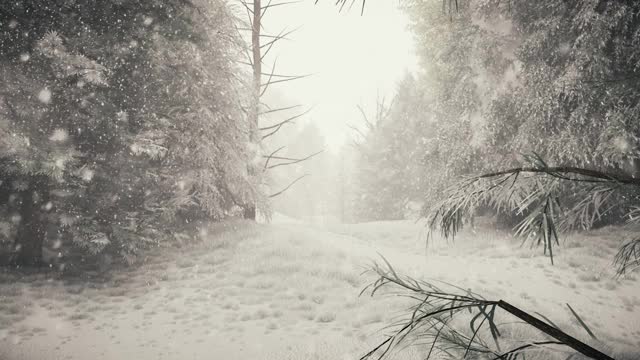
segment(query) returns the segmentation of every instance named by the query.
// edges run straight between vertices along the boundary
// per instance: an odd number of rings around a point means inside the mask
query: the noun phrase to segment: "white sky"
[[[335,149],[353,136],[353,132],[346,124],[361,124],[357,104],[373,111],[377,94],[386,95],[390,99],[397,83],[405,72],[415,70],[416,64],[413,48],[413,38],[407,27],[407,21],[404,15],[397,7],[397,0],[387,0],[367,1],[364,14],[360,16],[360,0],[349,12],[346,7],[341,13],[333,0],[320,0],[317,5],[311,0],[302,0],[300,3],[270,8],[263,19],[266,34],[277,34],[283,29],[301,28],[290,36],[292,41],[282,41],[269,52],[265,73],[270,71],[273,60],[277,57],[277,72],[288,75],[313,74],[310,78],[274,85],[284,104],[301,104],[314,107],[305,120],[314,122],[323,133],[330,148]],[[274,3],[287,0],[273,0]]]

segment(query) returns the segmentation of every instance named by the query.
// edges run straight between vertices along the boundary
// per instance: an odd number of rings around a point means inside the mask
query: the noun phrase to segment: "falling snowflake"
[[[632,147],[630,142],[628,138],[621,136],[619,136],[614,139],[613,140],[613,145],[616,149],[622,153],[626,153],[630,151]]]
[[[145,15],[143,22],[144,25],[147,26],[151,25],[153,21],[153,18],[146,16]]]
[[[40,101],[45,104],[49,104],[51,100],[52,95],[51,91],[47,88],[44,88],[39,92],[38,97],[39,101]]]
[[[83,168],[81,172],[81,177],[84,181],[88,182],[91,181],[94,175],[94,171],[86,168]]]
[[[20,55],[20,60],[23,62],[25,62],[29,60],[30,59],[30,55],[26,53],[24,53]]]
[[[564,42],[560,44],[558,51],[560,54],[564,55],[568,54],[571,50],[571,44],[567,42]]]
[[[51,141],[58,142],[63,142],[67,140],[68,138],[68,133],[66,130],[62,129],[55,129],[52,134],[49,138]]]
[[[128,120],[128,115],[126,111],[119,111],[116,115],[118,121],[121,122],[127,122]]]
[[[61,226],[67,227],[71,226],[76,222],[76,218],[75,217],[70,215],[63,214],[59,216],[59,219]]]

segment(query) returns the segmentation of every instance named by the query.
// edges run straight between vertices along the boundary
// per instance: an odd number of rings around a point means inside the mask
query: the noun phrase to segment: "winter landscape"
[[[640,360],[640,3],[632,1],[410,0],[377,1],[181,0],[18,0],[0,3],[0,360],[73,359],[399,359],[595,359]]]

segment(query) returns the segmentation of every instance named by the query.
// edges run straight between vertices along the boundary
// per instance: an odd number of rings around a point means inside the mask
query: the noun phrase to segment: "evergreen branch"
[[[617,276],[621,276],[634,270],[640,267],[640,238],[636,238],[627,242],[621,247],[616,255],[615,255],[613,264],[616,268],[616,272]]]
[[[534,245],[543,245],[544,254],[549,253],[552,265],[554,245],[559,245],[558,231],[571,229],[577,226],[587,229],[613,209],[620,206],[620,200],[624,199],[623,186],[635,191],[640,184],[640,180],[624,174],[583,168],[562,166],[556,167],[548,166],[538,154],[524,157],[533,165],[528,167],[520,167],[478,175],[464,180],[447,190],[443,199],[427,212],[426,216],[429,227],[429,237],[438,227],[445,238],[454,237],[472,217],[475,210],[481,204],[489,205],[499,211],[514,211],[518,214],[527,213],[523,220],[515,227],[516,234],[524,238],[523,242],[535,237]],[[569,193],[577,200],[569,209],[562,209],[558,196],[567,192],[567,187],[573,187]],[[624,252],[614,260],[619,272],[625,271],[625,260],[634,259]],[[584,184],[594,184],[590,187],[585,188]],[[524,177],[520,174],[528,174],[533,175]],[[549,178],[541,178],[536,175],[542,175]]]
[[[445,351],[452,358],[467,358],[467,355],[493,355],[495,359],[515,359],[515,354],[519,354],[528,348],[551,344],[566,346],[592,359],[605,360],[613,360],[612,358],[561,330],[502,300],[486,300],[467,291],[443,290],[436,286],[432,282],[420,281],[407,277],[400,277],[390,264],[383,258],[387,267],[382,267],[375,262],[371,270],[379,277],[362,291],[370,290],[372,295],[382,287],[396,286],[400,289],[392,292],[397,295],[407,294],[418,303],[409,309],[411,315],[406,322],[401,322],[396,325],[398,328],[394,333],[363,356],[361,360],[369,358],[384,349],[377,359],[382,359],[393,349],[407,342],[411,333],[418,340],[432,339],[429,354],[426,359],[430,357],[434,349]],[[523,326],[531,326],[554,339],[549,341],[526,341],[528,343],[505,352],[499,350],[498,336],[500,337],[499,325],[495,321],[494,313],[497,307],[524,322],[518,322]],[[467,310],[473,315],[469,321],[470,334],[468,335],[448,325],[451,320],[463,312]],[[484,323],[488,327],[498,351],[494,351],[482,338],[480,331]],[[430,335],[429,332],[435,331],[441,323],[435,335]],[[480,319],[479,325],[474,325]]]
[[[475,177],[479,179],[486,178],[493,178],[505,175],[520,173],[525,173],[544,174],[559,178],[564,180],[586,182],[596,182],[600,183],[604,182],[609,183],[614,182],[619,184],[640,186],[640,179],[623,174],[617,174],[597,170],[574,167],[519,167],[506,170],[483,174]],[[571,178],[566,175],[573,175],[584,176],[593,179]]]
[[[540,342],[533,342],[517,347],[506,352],[492,359],[493,360],[503,360],[516,359],[511,355],[516,355],[520,353],[524,350],[529,348],[538,346],[543,345],[549,345],[553,344],[558,345],[566,345],[560,341],[542,341]]]
[[[598,339],[593,332],[587,325],[585,322],[577,313],[567,302],[566,305],[572,314],[583,328],[589,334],[592,339],[597,340],[599,340]]]

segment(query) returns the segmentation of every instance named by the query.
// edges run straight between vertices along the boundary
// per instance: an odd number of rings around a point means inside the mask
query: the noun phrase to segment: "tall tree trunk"
[[[253,6],[252,39],[252,54],[254,98],[255,104],[250,114],[250,141],[259,149],[260,142],[259,125],[258,123],[259,115],[261,85],[262,67],[261,65],[262,57],[260,45],[261,27],[261,15],[262,9],[260,0],[253,0]],[[244,219],[256,220],[256,203],[245,204],[244,211]],[[253,165],[249,165],[249,176],[255,176],[257,171]]]
[[[244,219],[256,220],[256,206],[253,204],[249,204],[245,206],[244,211]]]
[[[42,249],[46,232],[46,226],[47,210],[42,207],[48,202],[48,190],[44,187],[38,189],[33,183],[29,188],[22,193],[22,202],[20,208],[20,213],[21,219],[15,242],[16,253],[13,260],[14,264],[20,266],[38,266],[42,264]]]

